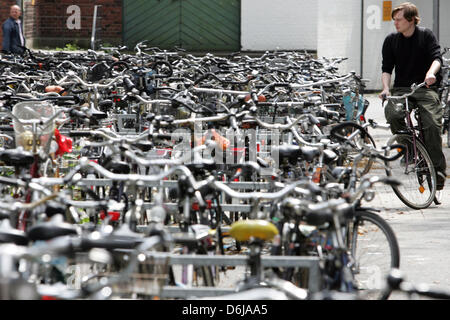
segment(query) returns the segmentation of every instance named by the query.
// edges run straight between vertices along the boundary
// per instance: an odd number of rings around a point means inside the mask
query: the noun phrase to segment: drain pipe
[[[364,0],[362,0],[361,3],[361,27],[360,42],[361,40],[360,47],[360,74],[361,78],[365,78],[363,76],[363,61],[364,51],[363,53],[364,47]]]
[[[438,41],[439,41],[439,23],[440,11],[439,13],[440,7],[440,0],[433,0],[433,31]]]

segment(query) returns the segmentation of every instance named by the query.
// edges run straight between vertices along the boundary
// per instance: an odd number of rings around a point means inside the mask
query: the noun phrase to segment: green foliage
[[[67,43],[64,48],[60,48],[60,47],[55,48],[56,51],[74,51],[81,50],[81,49],[76,43],[72,44],[73,43]]]

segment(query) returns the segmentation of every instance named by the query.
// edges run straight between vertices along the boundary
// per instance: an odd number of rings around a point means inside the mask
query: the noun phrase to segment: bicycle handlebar
[[[410,96],[415,93],[416,90],[426,85],[426,82],[423,82],[417,85],[415,83],[411,85],[411,92],[403,94],[402,96],[390,96],[382,95],[383,99],[382,105],[383,104],[385,100],[397,100],[404,99]]]

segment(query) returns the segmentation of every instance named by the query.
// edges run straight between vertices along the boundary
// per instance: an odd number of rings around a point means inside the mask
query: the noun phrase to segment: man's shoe
[[[434,201],[436,205],[438,205],[442,204],[443,192],[443,190],[437,190],[435,194],[435,196]]]
[[[446,174],[442,172],[438,171],[436,172],[437,180],[437,190],[442,190],[444,187],[446,178]]]

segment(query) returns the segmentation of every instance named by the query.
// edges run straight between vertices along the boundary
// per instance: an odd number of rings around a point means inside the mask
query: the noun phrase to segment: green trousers
[[[446,160],[442,148],[442,142],[441,131],[443,112],[438,93],[434,90],[426,88],[419,88],[413,95],[409,97],[409,103],[415,105],[419,106],[418,110],[421,118],[424,137],[425,146],[432,160],[437,173],[439,172],[446,175]],[[406,122],[405,113],[395,106],[397,102],[404,103],[404,98],[403,101],[397,101],[390,100],[386,105],[385,110],[385,116],[387,121],[390,125],[393,134],[402,130],[406,130]],[[399,96],[411,92],[411,88],[393,88],[391,92],[393,96]],[[437,174],[437,189],[439,190],[443,188],[446,179]]]

